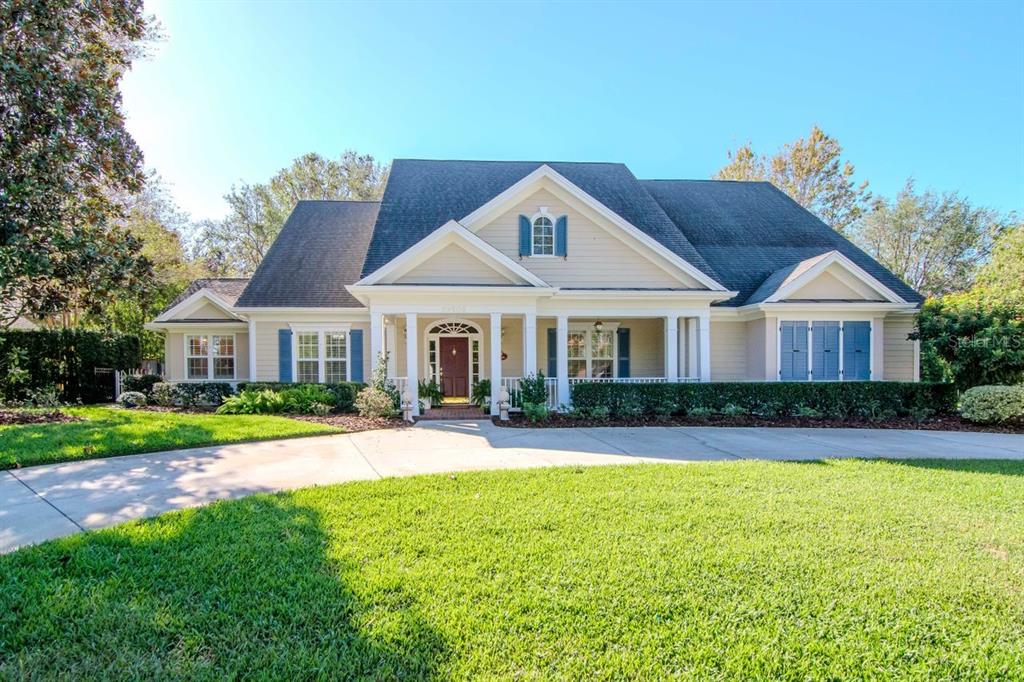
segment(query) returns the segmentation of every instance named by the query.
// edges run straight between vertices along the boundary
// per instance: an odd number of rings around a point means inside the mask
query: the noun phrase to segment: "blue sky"
[[[254,3],[173,1],[146,3],[163,25],[166,39],[124,79],[124,102],[129,128],[146,154],[147,163],[169,182],[176,201],[195,218],[219,217],[227,210],[221,197],[235,181],[261,182],[307,150],[335,156],[347,147],[388,160],[396,157],[602,161],[623,161],[641,178],[707,178],[725,162],[727,150],[749,140],[765,151],[807,134],[815,122],[841,142],[859,174],[878,194],[893,195],[911,175],[922,189],[957,190],[976,203],[1003,211],[1024,210],[1024,2],[982,3],[613,3]]]

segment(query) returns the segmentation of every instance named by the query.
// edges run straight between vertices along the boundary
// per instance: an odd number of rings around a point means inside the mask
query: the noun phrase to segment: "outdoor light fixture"
[[[594,330],[599,333],[603,330],[603,323],[601,320],[597,320],[594,324]]]

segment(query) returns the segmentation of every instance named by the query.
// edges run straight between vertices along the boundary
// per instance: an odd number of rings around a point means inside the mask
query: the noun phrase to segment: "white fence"
[[[122,371],[114,371],[114,400],[116,401],[124,391],[124,382],[126,378],[133,377],[138,377],[151,374],[142,369],[136,369],[138,370]]]

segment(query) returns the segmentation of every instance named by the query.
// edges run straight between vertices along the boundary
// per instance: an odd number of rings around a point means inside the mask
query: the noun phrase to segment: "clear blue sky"
[[[959,191],[976,203],[1005,211],[1024,210],[1024,2],[982,3],[620,3],[377,3],[373,4],[197,2],[173,1],[147,4],[163,24],[166,40],[124,79],[124,102],[131,129],[153,167],[170,183],[176,200],[196,218],[219,217],[226,209],[221,197],[235,181],[261,182],[308,150],[334,156],[348,147],[389,161],[393,157],[622,161],[640,178],[707,178],[726,161],[726,151],[749,139],[762,151],[806,135],[815,122],[840,141],[858,173],[878,194],[893,195],[911,175],[920,187]]]

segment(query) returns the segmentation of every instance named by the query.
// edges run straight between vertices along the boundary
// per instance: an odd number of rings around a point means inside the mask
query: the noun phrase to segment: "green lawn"
[[[68,413],[83,417],[86,421],[57,424],[0,426],[0,469],[88,458],[101,457],[239,442],[338,432],[336,428],[282,417],[265,416],[196,414],[136,411],[105,407],[67,408]]]
[[[740,679],[905,677],[1003,679],[1024,675],[1024,464],[1000,462],[870,462],[845,460],[811,464],[748,462],[495,472],[385,480],[250,497],[51,542],[0,558],[0,677],[137,678],[218,678],[253,675],[279,679],[454,677],[600,679],[683,677]]]

